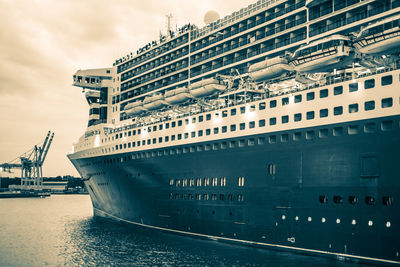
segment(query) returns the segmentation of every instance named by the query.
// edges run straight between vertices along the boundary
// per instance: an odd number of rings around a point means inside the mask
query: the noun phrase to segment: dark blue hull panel
[[[87,184],[96,213],[107,214],[130,222],[202,236],[213,236],[228,240],[275,246],[308,252],[353,257],[363,260],[399,262],[400,240],[400,178],[400,140],[399,117],[390,117],[253,136],[208,143],[200,143],[154,151],[125,153],[117,156],[109,156],[72,160],[81,174],[90,177]],[[221,187],[221,178],[226,178],[226,185]],[[202,179],[201,187],[196,185],[198,177]],[[203,185],[208,177],[210,185]],[[242,176],[243,186],[238,185]],[[217,178],[217,184],[213,184],[213,178]]]

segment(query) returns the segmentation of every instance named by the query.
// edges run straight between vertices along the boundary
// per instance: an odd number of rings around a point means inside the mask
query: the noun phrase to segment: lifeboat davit
[[[160,94],[158,94],[156,95],[150,96],[145,98],[143,102],[143,105],[144,109],[151,111],[159,109],[167,105],[167,104],[164,100],[164,96]]]
[[[137,102],[130,103],[125,106],[124,110],[128,116],[134,116],[142,113],[147,110],[143,107],[143,102],[141,101],[135,101]]]
[[[189,91],[191,95],[195,98],[199,98],[208,96],[218,92],[225,91],[226,87],[224,84],[220,84],[219,80],[215,78],[209,78],[204,80],[193,83],[190,87]]]
[[[354,42],[354,45],[360,53],[372,55],[395,54],[400,53],[400,15],[396,15],[377,22],[367,26],[361,30]]]
[[[170,105],[174,105],[178,104],[183,103],[191,99],[191,97],[189,93],[189,89],[186,87],[181,87],[183,88],[179,88],[165,92],[164,97],[165,97],[165,101]]]
[[[249,69],[249,75],[255,82],[263,81],[279,77],[280,76],[289,72],[293,71],[293,66],[289,65],[287,59],[278,56],[270,59],[267,59],[263,61],[250,66]]]
[[[332,35],[332,36],[319,40],[315,41],[296,50],[292,56],[290,63],[292,64],[296,72],[308,72],[312,73],[323,72],[328,72],[334,69],[339,69],[348,65],[351,64],[354,58],[354,49],[352,46],[348,37],[341,35]]]

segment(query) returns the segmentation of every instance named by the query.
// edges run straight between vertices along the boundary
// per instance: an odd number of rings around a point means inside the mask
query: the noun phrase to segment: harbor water
[[[203,240],[179,236],[104,219],[94,218],[89,195],[54,195],[44,198],[0,199],[0,266],[151,266],[347,266],[363,266],[360,264],[350,263],[329,258],[315,257],[285,252],[234,245],[210,240]]]

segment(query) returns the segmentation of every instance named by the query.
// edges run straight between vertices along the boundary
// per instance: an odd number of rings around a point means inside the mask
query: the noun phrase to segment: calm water
[[[102,266],[106,265],[123,266],[342,266],[349,267],[362,265],[342,262],[331,259],[293,254],[226,244],[220,242],[201,240],[168,234],[102,219],[94,219],[89,195],[54,195],[45,199],[0,199],[0,266]]]

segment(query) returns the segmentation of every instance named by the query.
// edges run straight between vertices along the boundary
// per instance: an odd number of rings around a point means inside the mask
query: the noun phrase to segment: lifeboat
[[[130,103],[125,106],[124,110],[128,116],[134,116],[142,113],[147,110],[143,107],[143,102],[141,101],[135,101],[137,102]]]
[[[396,15],[377,22],[369,25],[361,30],[358,35],[354,41],[354,45],[359,52],[365,54],[373,55],[394,54],[400,53],[400,15]]]
[[[249,75],[255,82],[263,81],[279,77],[288,72],[293,71],[293,66],[289,65],[287,59],[280,57],[274,57],[274,58],[263,61],[250,66],[249,69]]]
[[[191,85],[189,89],[190,94],[195,98],[200,98],[208,96],[218,92],[224,91],[227,87],[223,84],[220,84],[219,80],[218,80],[214,78],[211,78],[196,82]]]
[[[332,36],[319,40],[313,42],[300,48],[294,52],[290,61],[296,72],[311,72],[311,73],[332,71],[334,69],[339,69],[348,65],[354,60],[354,49],[352,46],[348,37],[341,35],[332,35]]]
[[[160,94],[159,94],[148,97],[146,97],[143,102],[143,105],[144,109],[151,111],[159,109],[163,107],[168,104],[164,101],[164,96]]]
[[[183,103],[191,99],[191,97],[189,93],[189,89],[186,87],[181,87],[183,88],[179,88],[165,92],[164,97],[165,97],[165,101],[170,105],[174,105],[178,104]]]

